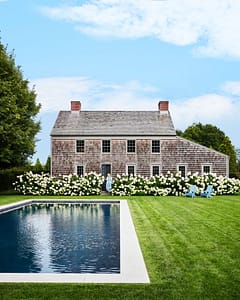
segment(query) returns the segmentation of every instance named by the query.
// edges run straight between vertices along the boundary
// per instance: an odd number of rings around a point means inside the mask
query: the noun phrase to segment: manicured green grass
[[[95,196],[80,197],[74,196],[76,197],[66,196],[40,196],[22,195],[1,195],[0,193],[0,206],[3,205],[9,204],[20,201],[30,199],[81,199],[79,200],[84,199],[91,200],[96,199],[100,200],[101,199],[114,199],[118,200],[122,198],[120,197],[113,197],[109,195]]]
[[[217,196],[210,199],[197,198],[193,199],[181,197],[129,197],[128,201],[131,211],[151,281],[150,284],[44,284],[0,284],[0,299],[137,299],[240,299],[240,196]],[[4,201],[9,203],[13,201],[12,196],[0,196],[0,205]],[[19,196],[13,196],[16,200],[20,200]]]

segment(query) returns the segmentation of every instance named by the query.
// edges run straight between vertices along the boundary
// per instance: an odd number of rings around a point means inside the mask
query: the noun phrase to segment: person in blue
[[[110,174],[108,174],[106,180],[106,188],[107,192],[111,193],[109,192],[111,192],[112,178]]]

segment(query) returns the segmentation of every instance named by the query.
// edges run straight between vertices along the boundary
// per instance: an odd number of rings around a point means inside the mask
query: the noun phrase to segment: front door
[[[106,191],[104,190],[106,190],[106,178],[108,174],[111,174],[111,164],[102,164],[101,169],[102,173],[102,177],[103,175],[105,179],[103,184],[102,186],[102,190]]]

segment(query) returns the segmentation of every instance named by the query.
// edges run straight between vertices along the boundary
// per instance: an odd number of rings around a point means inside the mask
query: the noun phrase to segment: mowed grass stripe
[[[140,217],[144,212],[145,216],[144,219],[148,220],[147,224],[138,217],[136,226],[140,232],[140,241],[142,241],[141,227],[144,227],[145,234],[148,233],[144,240],[148,240],[148,246],[146,251],[143,243],[143,252],[146,253],[146,262],[151,261],[151,266],[155,260],[154,268],[156,277],[150,273],[150,276],[153,281],[161,279],[170,280],[169,284],[177,287],[177,282],[181,282],[182,286],[187,286],[190,281],[197,291],[204,290],[206,285],[212,284],[216,290],[217,285],[224,286],[225,293],[229,286],[236,287],[239,283],[240,276],[239,271],[240,260],[239,249],[240,243],[239,239],[240,235],[239,228],[240,223],[239,210],[234,210],[235,215],[224,218],[229,204],[221,205],[215,211],[214,203],[208,204],[214,199],[204,199],[205,201],[193,199],[189,200],[167,197],[166,199],[153,197],[152,199],[147,198],[136,201],[129,201],[131,207],[134,213],[134,219],[137,213]],[[155,257],[149,257],[151,253],[155,253]],[[149,252],[149,248],[155,249]],[[227,227],[228,222],[231,224]]]
[[[162,231],[160,221],[156,221],[156,218],[152,218],[153,214],[152,211],[153,207],[150,201],[141,201],[131,202],[131,207],[133,204],[135,212],[134,217],[135,225],[140,228],[141,233],[139,237],[146,260],[147,267],[149,271],[150,278],[152,283],[159,282],[169,282],[173,278],[178,277],[177,271],[177,266],[174,249],[176,247],[172,244],[172,240],[167,238],[165,232],[167,231]]]

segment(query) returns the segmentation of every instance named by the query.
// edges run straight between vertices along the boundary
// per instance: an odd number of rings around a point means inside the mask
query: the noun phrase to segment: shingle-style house
[[[169,171],[174,173],[181,170],[183,176],[189,172],[198,172],[201,174],[210,172],[219,175],[228,176],[229,170],[229,160],[228,156],[180,137],[176,136],[176,132],[168,109],[169,105],[168,101],[160,101],[156,111],[87,111],[81,110],[81,105],[80,101],[71,101],[71,111],[60,111],[51,133],[52,176],[74,174],[83,175],[92,171],[105,175],[110,172],[114,178],[118,174],[139,174],[148,177],[152,175],[165,174]]]

